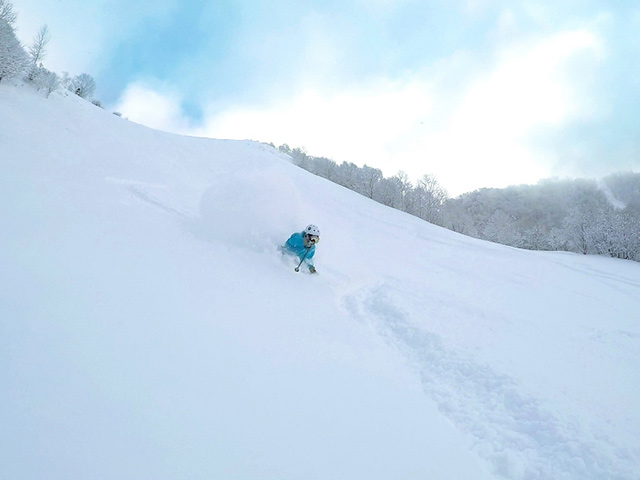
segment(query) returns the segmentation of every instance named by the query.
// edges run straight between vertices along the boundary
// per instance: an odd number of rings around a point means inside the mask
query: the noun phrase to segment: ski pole
[[[308,253],[309,253],[310,247],[306,247],[306,251],[304,256],[302,258],[300,262],[296,268],[295,269],[296,272],[299,272],[299,268],[305,259]]]

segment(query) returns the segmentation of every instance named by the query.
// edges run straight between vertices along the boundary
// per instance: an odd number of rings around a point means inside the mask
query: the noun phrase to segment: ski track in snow
[[[128,191],[136,197],[143,201],[148,203],[166,212],[171,214],[175,214],[184,217],[188,217],[187,213],[174,208],[167,205],[146,191],[138,185],[131,185],[127,187]]]
[[[145,203],[155,207],[167,213],[186,219],[193,217],[193,214],[189,213],[186,209],[175,207],[170,205],[159,195],[152,193],[153,190],[160,191],[166,191],[167,187],[163,185],[156,185],[133,180],[120,179],[110,177],[105,180],[111,183],[122,186],[127,192],[137,199]]]
[[[640,477],[637,469],[640,464],[638,454],[619,447],[601,433],[589,432],[575,419],[563,419],[549,410],[542,401],[519,392],[517,383],[507,376],[495,372],[486,365],[481,365],[465,354],[446,348],[436,334],[421,330],[411,325],[407,315],[392,300],[393,287],[388,283],[383,282],[375,286],[363,287],[342,298],[342,305],[350,315],[359,321],[370,322],[386,341],[404,354],[421,379],[425,393],[436,402],[440,411],[458,427],[473,437],[477,454],[488,461],[496,475],[515,480],[636,480]]]
[[[627,294],[635,298],[640,290],[640,283],[634,279],[630,278],[623,278],[619,275],[614,275],[606,273],[596,268],[588,266],[585,266],[581,268],[572,267],[565,263],[556,260],[556,263],[568,269],[585,275],[593,279],[597,279],[604,284],[619,291],[623,291]],[[623,290],[619,286],[630,287],[632,288],[627,291]]]

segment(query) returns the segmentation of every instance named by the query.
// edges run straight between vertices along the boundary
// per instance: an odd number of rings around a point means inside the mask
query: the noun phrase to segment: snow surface
[[[640,479],[640,263],[562,253],[529,252],[464,237],[376,203],[300,169],[274,149],[258,143],[179,137],[130,123],[73,96],[45,98],[27,88],[0,84],[0,478],[13,479],[541,479]],[[315,262],[320,274],[294,273],[294,264],[278,255],[275,247],[310,222],[322,231]]]

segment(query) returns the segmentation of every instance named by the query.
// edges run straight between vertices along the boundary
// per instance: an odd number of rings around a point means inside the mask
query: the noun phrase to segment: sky
[[[640,171],[640,136],[636,132],[640,114],[640,5],[636,1],[572,0],[507,1],[503,0],[327,0],[219,1],[16,0],[18,37],[27,45],[42,25],[47,24],[52,35],[44,65],[55,72],[90,73],[97,82],[96,98],[106,107],[137,123],[175,133],[218,138],[248,139],[303,148],[311,155],[380,168],[387,177],[404,170],[414,182],[424,174],[433,174],[452,196],[484,187],[503,187],[553,177],[597,178],[618,171]]]

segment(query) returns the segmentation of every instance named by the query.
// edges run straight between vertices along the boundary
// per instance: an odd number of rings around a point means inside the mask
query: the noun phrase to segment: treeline
[[[51,37],[48,27],[45,25],[40,29],[29,47],[25,48],[17,38],[15,26],[17,15],[11,2],[7,0],[0,0],[0,82],[6,79],[19,78],[36,87],[39,91],[43,91],[47,97],[53,92],[60,89],[68,90],[85,99],[91,100],[95,91],[95,81],[91,76],[85,73],[72,77],[66,71],[61,76],[45,68],[42,62],[47,52],[47,47]],[[100,102],[94,100],[93,104],[100,106]]]
[[[558,250],[589,254],[595,254],[640,261],[640,173],[623,173],[612,175],[601,180],[545,180],[535,185],[520,185],[502,189],[484,188],[451,199],[433,175],[425,175],[414,185],[403,172],[387,178],[378,169],[367,166],[360,167],[348,162],[338,164],[329,158],[309,156],[303,148],[291,148],[285,144],[277,148],[282,152],[290,155],[294,163],[302,168],[393,208],[401,210],[433,223],[469,236],[516,247],[534,250]]]

